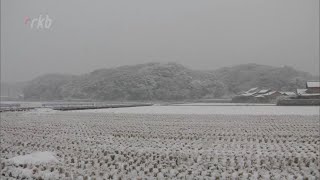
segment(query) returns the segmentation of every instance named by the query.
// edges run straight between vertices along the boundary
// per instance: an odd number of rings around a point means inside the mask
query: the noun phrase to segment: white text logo
[[[39,15],[39,17],[33,18],[28,17],[30,16],[25,17],[25,21],[24,19],[25,26],[26,25],[30,26],[31,29],[35,29],[33,28],[40,29],[50,29],[53,20],[47,15],[43,16],[44,15]]]

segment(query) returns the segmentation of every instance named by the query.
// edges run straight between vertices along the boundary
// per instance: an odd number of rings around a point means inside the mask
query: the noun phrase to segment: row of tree
[[[219,98],[232,95],[255,86],[273,88],[280,90],[292,90],[303,85],[306,80],[312,78],[311,74],[297,71],[289,67],[279,68],[261,65],[251,64],[237,66],[229,68],[224,68],[214,71],[197,71],[189,69],[181,65],[173,63],[164,64],[156,63],[150,63],[132,66],[124,66],[112,69],[100,69],[84,75],[76,76],[54,74],[50,74],[39,77],[29,82],[24,89],[24,95],[26,99],[39,100],[85,99],[100,100],[164,100],[168,101],[173,100],[181,100],[207,98]]]

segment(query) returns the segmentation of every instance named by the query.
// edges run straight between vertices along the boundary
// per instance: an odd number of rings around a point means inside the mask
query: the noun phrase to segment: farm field
[[[75,111],[73,112],[82,113],[113,113],[120,114],[124,113],[135,114],[189,114],[191,115],[198,114],[227,115],[289,115],[319,115],[319,106],[288,106],[264,105],[263,104],[255,105],[257,104],[251,105],[235,103],[194,103],[192,104],[181,104],[162,106],[133,107],[129,108],[118,108],[98,109]]]
[[[65,112],[45,110],[32,112],[11,112],[1,113],[1,179],[238,179],[316,179],[320,177],[319,156],[320,139],[319,134],[319,115],[316,111],[318,107],[308,107],[300,112],[294,109],[290,109],[279,114],[273,113],[274,109],[264,111],[265,113],[253,113],[227,114],[232,111],[240,112],[242,107],[238,109],[229,109],[222,112],[215,109],[206,112],[195,108],[193,113],[184,113],[180,108],[188,108],[190,107],[178,107],[170,113],[168,106],[145,107]],[[253,112],[262,112],[259,108]],[[159,107],[163,112],[155,111]],[[199,107],[207,109],[211,107]],[[185,111],[190,112],[190,108]]]

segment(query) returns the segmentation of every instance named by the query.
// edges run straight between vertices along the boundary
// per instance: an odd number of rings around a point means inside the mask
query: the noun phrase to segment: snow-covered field
[[[316,179],[320,177],[319,158],[320,134],[319,107],[279,107],[275,106],[221,107],[154,106],[150,107],[128,108],[97,110],[89,110],[78,112],[66,112],[43,110],[32,112],[11,112],[1,113],[1,179],[22,179],[28,177],[34,179],[130,179],[214,179],[218,177],[222,179]]]
[[[84,110],[74,111],[80,113],[118,113],[123,114],[121,113],[140,114],[213,114],[213,115],[217,114],[236,115],[240,114],[245,115],[319,115],[319,106],[286,106],[264,105],[245,105],[222,103],[225,105],[220,105],[216,103],[213,104],[209,103],[204,104],[202,103],[197,103],[196,105],[192,103],[192,106],[185,104],[166,106],[155,106],[133,107],[129,108],[99,109]]]

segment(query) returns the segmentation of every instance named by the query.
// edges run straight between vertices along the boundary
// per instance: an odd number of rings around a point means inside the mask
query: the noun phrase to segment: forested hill
[[[269,88],[277,90],[290,91],[294,91],[298,88],[305,88],[305,84],[307,80],[317,80],[320,78],[313,76],[309,73],[296,70],[293,68],[288,66],[278,67],[274,67],[265,65],[251,64],[244,64],[231,67],[227,67],[223,68],[213,71],[216,77],[226,85],[229,92],[233,93],[237,93],[244,90],[247,90],[252,87]]]
[[[252,87],[266,87],[281,90],[293,90],[303,87],[306,80],[315,79],[310,74],[298,71],[289,67],[280,67],[282,68],[253,64],[248,64],[225,68],[212,71],[198,71],[187,68],[179,64],[173,63],[162,64],[160,63],[150,63],[130,66],[122,66],[117,68],[107,69],[100,69],[84,75],[76,76],[56,74],[50,74],[39,77],[31,81],[25,86],[23,91],[26,100],[46,100],[79,99],[106,100],[181,100],[205,98],[217,98],[226,97],[248,89]]]

